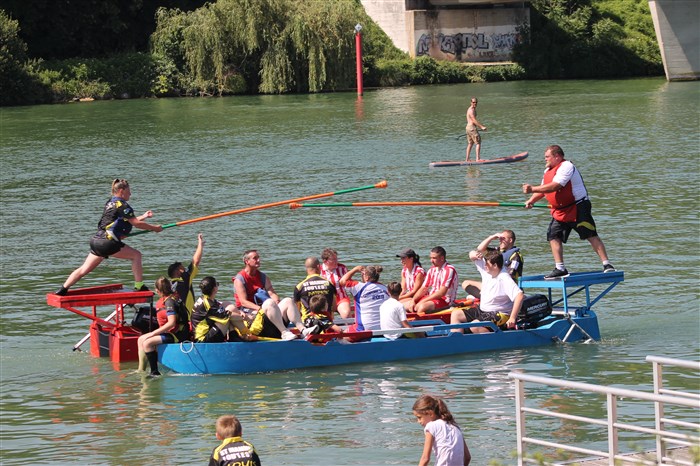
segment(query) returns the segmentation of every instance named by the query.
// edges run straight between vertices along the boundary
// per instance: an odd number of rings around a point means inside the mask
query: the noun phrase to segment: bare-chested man
[[[466,113],[466,135],[468,143],[466,151],[466,161],[470,161],[470,154],[473,145],[476,145],[476,160],[479,162],[480,158],[481,138],[478,129],[479,128],[484,131],[488,129],[478,121],[476,109],[479,100],[475,97],[471,97],[471,104]]]

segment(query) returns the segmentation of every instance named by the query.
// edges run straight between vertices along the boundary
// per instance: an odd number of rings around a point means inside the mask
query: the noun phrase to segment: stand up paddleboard
[[[528,152],[523,152],[521,153],[504,157],[492,159],[482,159],[478,161],[474,160],[466,161],[442,161],[429,163],[430,168],[448,167],[457,166],[464,166],[481,165],[503,163],[509,163],[521,161],[528,157]]]

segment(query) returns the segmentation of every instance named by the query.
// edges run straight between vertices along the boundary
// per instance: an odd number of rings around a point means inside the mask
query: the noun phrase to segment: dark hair
[[[447,423],[459,427],[451,413],[442,399],[428,395],[421,395],[414,404],[412,410],[418,413],[423,414],[431,412],[435,414],[437,418],[441,419]]]
[[[431,249],[431,253],[436,253],[446,258],[446,251],[443,247],[439,246],[437,246]]]
[[[199,287],[203,294],[209,296],[214,290],[214,288],[218,286],[218,283],[214,277],[210,276],[205,276],[201,281]]]
[[[500,251],[494,250],[488,250],[483,256],[484,260],[489,263],[496,266],[500,269],[502,269],[504,264],[503,257]]]
[[[379,276],[383,269],[379,264],[375,266],[368,266],[364,267],[364,271],[366,275],[367,281],[375,283],[379,280]]]
[[[328,306],[328,302],[326,296],[321,294],[317,294],[312,296],[309,300],[309,309],[312,313],[317,314],[322,314],[327,310]]]
[[[174,273],[182,266],[182,262],[174,262],[167,268],[168,277],[173,278]]]
[[[173,292],[171,283],[169,279],[161,276],[156,280],[155,285],[155,289],[163,296],[170,296]]]
[[[392,297],[400,295],[402,291],[402,287],[400,282],[392,281],[394,282],[390,282],[387,286],[387,289],[389,293]]]
[[[563,158],[565,157],[563,149],[558,145],[551,145],[547,147],[545,152],[550,151],[552,155],[558,155],[562,157]]]
[[[338,255],[336,250],[332,248],[326,248],[322,251],[321,256],[321,260],[325,261],[331,257],[334,256],[338,257],[336,256]]]

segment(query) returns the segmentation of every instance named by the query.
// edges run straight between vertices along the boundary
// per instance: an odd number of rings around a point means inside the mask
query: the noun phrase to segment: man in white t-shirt
[[[470,258],[474,263],[482,277],[481,300],[479,306],[469,309],[452,311],[451,316],[451,323],[453,324],[477,321],[488,321],[497,322],[501,320],[498,313],[510,316],[505,324],[509,329],[515,327],[516,320],[521,307],[524,295],[522,291],[503,268],[503,255],[498,251],[490,250],[483,254],[475,250],[469,253]],[[467,330],[471,333],[485,333],[489,331],[486,327],[474,327]],[[464,329],[454,329],[451,331],[464,333]]]

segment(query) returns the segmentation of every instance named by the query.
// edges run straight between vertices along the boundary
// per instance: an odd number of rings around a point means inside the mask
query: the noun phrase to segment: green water
[[[700,356],[698,175],[700,171],[700,83],[668,83],[660,79],[613,81],[528,82],[417,87],[371,91],[360,102],[354,94],[98,102],[0,110],[1,249],[0,340],[2,464],[110,464],[204,464],[216,442],[213,425],[218,415],[234,413],[243,421],[244,437],[256,445],[264,464],[356,465],[417,463],[422,447],[423,432],[411,415],[413,400],[426,391],[443,397],[462,426],[477,466],[495,459],[511,465],[515,441],[514,392],[508,372],[519,369],[538,374],[649,390],[652,369],[643,359],[649,354],[697,360]],[[184,377],[171,374],[145,382],[130,363],[117,372],[108,361],[70,350],[89,328],[86,319],[45,305],[45,299],[84,258],[112,180],[119,176],[130,180],[136,212],[155,211],[154,222],[168,223],[260,204],[388,181],[390,187],[337,196],[335,202],[426,200],[524,202],[519,186],[540,181],[545,146],[559,143],[581,171],[593,201],[593,212],[613,263],[627,280],[597,304],[603,340],[593,345],[568,345],[413,362],[338,367],[249,376]],[[400,279],[400,262],[394,255],[406,246],[415,249],[427,263],[429,248],[442,244],[462,278],[477,278],[466,253],[492,232],[513,228],[525,253],[525,274],[549,272],[553,265],[545,234],[549,213],[515,208],[391,208],[295,209],[280,207],[144,234],[128,241],[143,253],[146,280],[151,284],[171,262],[191,258],[199,231],[207,239],[201,275],[214,275],[224,284],[242,267],[241,253],[255,247],[280,296],[290,296],[294,285],[304,278],[303,260],[329,246],[337,249],[344,264],[383,264],[382,282]],[[464,113],[471,95],[479,96],[479,118],[490,130],[483,134],[482,157],[491,158],[529,151],[531,157],[520,163],[466,168],[428,169],[428,162],[464,158]],[[533,429],[582,446],[599,446],[607,440],[602,430],[535,421]],[[128,263],[111,258],[80,282],[80,286],[133,282]],[[599,270],[600,264],[587,243],[572,239],[564,250],[569,271]],[[604,415],[604,402],[557,397],[544,399],[568,411],[575,405],[593,415]],[[635,406],[623,409],[631,418],[649,420],[649,411]],[[230,299],[230,284],[219,293]]]

